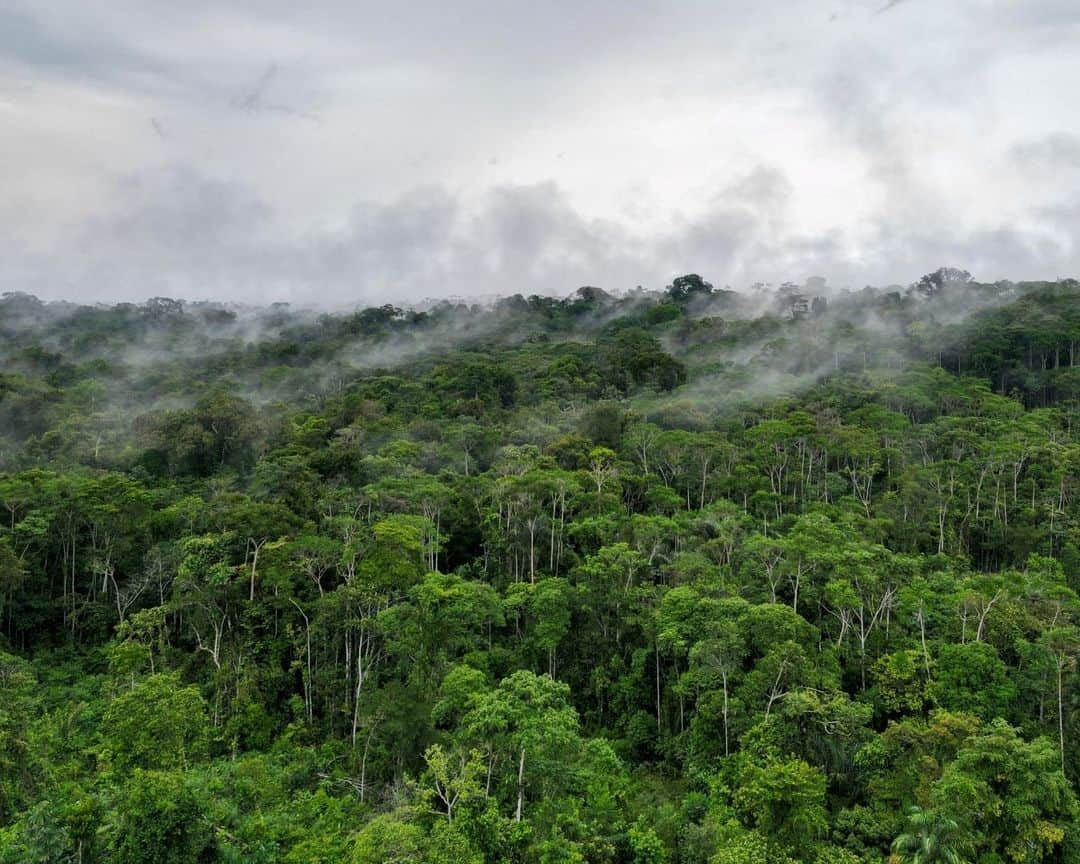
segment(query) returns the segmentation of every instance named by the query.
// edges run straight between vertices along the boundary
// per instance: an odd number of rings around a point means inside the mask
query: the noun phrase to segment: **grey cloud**
[[[1052,172],[1064,169],[1069,170],[1080,169],[1080,136],[1058,132],[1041,138],[1020,142],[1010,148],[1010,155],[1017,167],[1026,172]]]
[[[663,284],[674,272],[698,270],[720,285],[821,275],[851,283],[905,281],[946,262],[966,267],[982,278],[1056,275],[1079,272],[1080,122],[1069,108],[1080,8],[1074,0],[891,2],[876,0],[766,0],[760,3],[680,2],[421,0],[415,3],[261,0],[118,0],[95,9],[71,0],[15,3],[0,9],[0,89],[13,77],[43,91],[0,98],[5,151],[0,180],[16,203],[0,202],[0,286],[57,296],[142,298],[152,294],[330,303],[416,300],[429,295],[567,291],[586,283],[612,288]],[[1016,180],[1015,201],[995,194],[1002,164]],[[280,69],[265,88],[257,84],[268,69]],[[320,123],[292,122],[302,115],[318,115]]]
[[[270,206],[242,184],[207,177],[190,167],[175,167],[157,177],[124,179],[118,193],[125,206],[80,226],[71,242],[78,255],[58,260],[39,258],[0,277],[4,290],[34,288],[44,295],[136,299],[161,293],[193,299],[224,296],[253,301],[289,300],[328,306],[512,293],[566,293],[585,283],[620,291],[638,284],[659,288],[676,273],[695,269],[718,283],[744,287],[755,280],[778,281],[822,273],[835,284],[907,281],[944,263],[959,263],[988,280],[1020,271],[1035,278],[1080,271],[1074,229],[1071,242],[1061,240],[1062,212],[1038,214],[1045,228],[1022,230],[1008,226],[968,233],[900,230],[884,222],[854,253],[836,230],[807,235],[786,227],[785,211],[791,183],[775,168],[760,167],[718,192],[698,215],[674,219],[664,233],[638,234],[615,223],[582,217],[555,183],[491,188],[479,208],[469,208],[444,188],[416,188],[390,204],[359,202],[345,227],[302,235],[288,231]]]
[[[117,39],[94,27],[62,26],[48,20],[39,12],[16,7],[0,8],[0,72],[6,66],[17,71],[59,76],[79,82],[94,82],[143,92],[152,81],[164,86],[176,85],[177,74],[168,64],[140,50],[122,39]]]

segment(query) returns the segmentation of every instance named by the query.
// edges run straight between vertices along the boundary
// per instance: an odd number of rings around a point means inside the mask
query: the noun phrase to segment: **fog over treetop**
[[[1080,272],[1080,118],[1067,83],[1080,75],[1080,7],[1070,0],[928,2],[865,0],[729,3],[550,4],[414,3],[405,14],[374,2],[293,4],[117,2],[96,10],[65,0],[30,4],[16,0],[0,9],[0,116],[3,127],[0,215],[1,290],[83,301],[144,300],[151,296],[343,306],[415,302],[427,297],[563,293],[585,283],[613,291],[663,288],[672,273],[692,269],[737,288],[821,274],[833,285],[861,288],[958,260],[983,279],[1054,279]]]

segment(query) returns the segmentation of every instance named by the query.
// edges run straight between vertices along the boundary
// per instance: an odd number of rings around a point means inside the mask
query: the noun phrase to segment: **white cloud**
[[[695,270],[724,285],[824,274],[839,283],[906,281],[945,262],[964,266],[982,278],[1038,278],[1080,273],[1080,177],[1076,157],[1080,123],[1069,83],[1079,73],[1080,8],[1070,0],[903,2],[887,10],[868,0],[774,0],[758,4],[681,2],[421,3],[153,2],[122,0],[95,11],[69,0],[52,0],[0,10],[0,185],[0,249],[6,262],[0,286],[62,296],[136,299],[154,294],[354,302],[472,293],[567,291],[587,282],[613,288],[663,284],[675,272]],[[275,69],[253,109],[244,102],[269,68]]]

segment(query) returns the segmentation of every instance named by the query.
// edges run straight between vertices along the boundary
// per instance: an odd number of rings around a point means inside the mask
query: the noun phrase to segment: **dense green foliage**
[[[514,296],[485,309],[445,303],[410,313],[390,306],[338,315],[154,301],[141,306],[83,307],[6,294],[0,314],[0,862],[608,862],[612,864],[770,864],[784,862],[1080,862],[1080,601],[1080,287],[1074,282],[983,285],[944,269],[906,290],[868,290],[792,306],[792,286],[747,297],[683,276],[666,291],[615,297],[587,288],[564,300]]]

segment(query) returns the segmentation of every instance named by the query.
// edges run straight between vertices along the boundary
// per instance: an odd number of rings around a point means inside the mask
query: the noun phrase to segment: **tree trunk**
[[[1061,770],[1064,774],[1065,766],[1064,732],[1063,709],[1063,695],[1062,676],[1063,664],[1060,659],[1057,665],[1057,686],[1058,708],[1059,741]]]
[[[258,557],[261,544],[255,543],[254,548],[250,576],[249,602],[253,602],[255,599],[255,587]]]
[[[724,727],[724,734],[725,756],[730,755],[729,746],[729,708],[728,685],[726,670],[722,670],[723,696],[723,708],[722,712]]]
[[[517,804],[515,818],[515,822],[520,822],[522,818],[524,790],[524,777],[525,749],[522,748],[520,756],[517,783],[518,787],[517,796]]]
[[[659,650],[658,646],[654,646],[655,668],[655,674],[656,682],[655,686],[656,694],[656,716],[658,735],[661,729],[661,692],[660,663]]]

